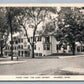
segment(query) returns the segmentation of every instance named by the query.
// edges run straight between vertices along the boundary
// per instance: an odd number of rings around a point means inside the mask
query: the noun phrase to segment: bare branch
[[[29,38],[28,35],[27,31],[24,25],[23,24],[19,24],[24,28],[27,38],[27,39],[31,46],[33,44],[31,43]]]

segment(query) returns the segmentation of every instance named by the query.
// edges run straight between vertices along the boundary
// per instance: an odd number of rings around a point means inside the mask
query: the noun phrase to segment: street
[[[77,75],[81,73],[69,73],[71,74],[61,71],[62,69],[67,68],[69,67],[75,69],[73,68],[77,68],[84,69],[84,56],[71,56],[67,57],[69,56],[63,57],[63,56],[58,58],[55,56],[47,56],[49,57],[44,57],[40,58],[40,57],[32,59],[25,59],[21,60],[24,62],[18,61],[19,62],[15,61],[14,62],[14,63],[10,61],[7,65],[7,63],[2,64],[4,63],[1,64],[0,62],[0,75],[70,75],[74,74]],[[1,62],[3,62],[2,60]]]

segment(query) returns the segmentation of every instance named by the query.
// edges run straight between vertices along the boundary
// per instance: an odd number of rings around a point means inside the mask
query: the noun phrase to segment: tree
[[[83,29],[84,25],[83,22],[84,24],[84,15],[81,11],[80,13],[80,8],[73,7],[75,8],[67,7],[62,7],[58,14],[59,14],[58,19],[58,26],[59,30],[57,30],[62,32],[58,35],[57,33],[58,37],[57,35],[58,39],[60,36],[60,40],[59,38],[60,42],[68,43],[68,45],[70,45],[73,55],[75,55],[75,46],[76,46],[75,42],[79,41],[80,43],[81,41],[84,42],[84,38],[83,40],[84,34],[84,27]]]
[[[5,13],[5,8],[2,8],[1,6],[0,11],[0,44],[1,50],[0,48],[1,52],[1,56],[3,56],[3,49],[5,46],[8,39],[9,32],[7,31],[9,31],[6,18]]]
[[[6,7],[6,17],[8,26],[10,29],[9,30],[11,31],[9,31],[11,34],[11,60],[13,60],[13,36],[12,36],[14,32],[16,32],[21,31],[19,30],[21,29],[14,25],[15,21],[14,23],[15,20],[15,17],[19,15],[21,12],[20,8],[18,7],[19,8],[13,7]]]
[[[50,21],[46,23],[44,27],[44,31],[43,34],[47,34],[55,31],[55,26],[53,21]]]
[[[35,39],[35,35],[38,27],[42,22],[46,20],[48,15],[50,12],[55,13],[56,13],[56,8],[48,7],[28,7],[24,8],[24,13],[17,17],[16,16],[17,20],[16,22],[18,22],[16,24],[20,26],[21,28],[22,26],[25,31],[28,41],[30,43],[32,50],[31,48],[32,52],[32,58],[34,58],[34,51]],[[32,41],[33,42],[30,41],[28,33],[28,28],[31,28],[33,30]]]

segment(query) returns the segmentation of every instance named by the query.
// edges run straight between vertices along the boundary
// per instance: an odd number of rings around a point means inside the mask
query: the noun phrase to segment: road
[[[0,64],[0,75],[63,75],[65,74],[61,72],[61,69],[68,68],[66,67],[79,68],[84,68],[84,56],[79,56],[75,57],[71,56],[73,57],[66,57],[62,58],[64,57],[58,58],[56,56],[50,57],[52,56],[48,57],[43,57],[42,59],[38,58],[32,59],[26,59],[22,60],[26,62],[15,63],[5,64]]]

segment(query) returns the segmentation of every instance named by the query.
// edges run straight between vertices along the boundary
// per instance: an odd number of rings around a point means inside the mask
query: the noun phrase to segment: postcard
[[[0,81],[84,81],[84,4],[82,3],[70,4],[64,3],[66,4],[0,4]]]

